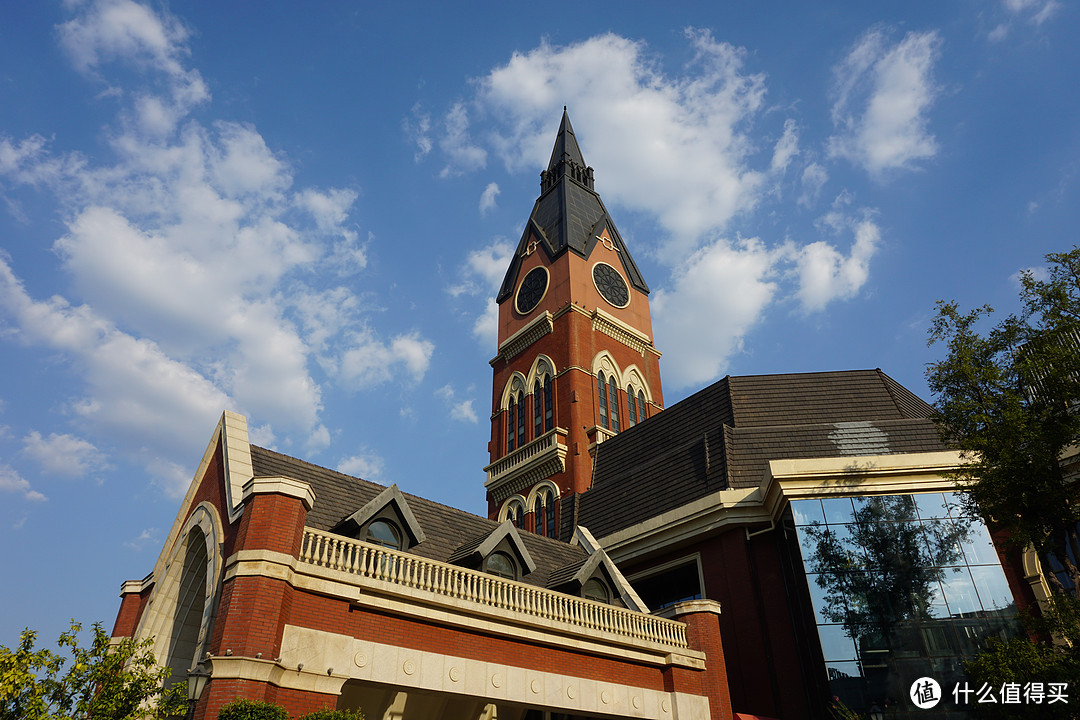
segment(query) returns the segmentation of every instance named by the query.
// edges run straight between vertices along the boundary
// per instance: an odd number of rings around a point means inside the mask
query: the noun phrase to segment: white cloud
[[[797,296],[805,312],[822,311],[832,300],[853,298],[869,278],[869,264],[880,243],[880,229],[871,219],[865,219],[848,222],[854,238],[849,254],[845,256],[832,245],[824,241],[818,241],[802,247],[795,254],[796,271],[799,281]]]
[[[417,145],[417,149],[413,159],[418,162],[429,154],[433,147],[433,141],[430,135],[431,127],[431,115],[423,111],[420,105],[416,104],[412,109],[412,117],[403,119],[403,129],[408,139]]]
[[[480,169],[486,166],[486,151],[473,143],[468,133],[469,124],[468,111],[462,103],[457,103],[451,107],[444,120],[445,132],[440,141],[440,147],[450,160],[440,173],[444,178]]]
[[[139,535],[132,539],[125,541],[124,545],[132,550],[139,551],[148,544],[157,545],[159,534],[158,528],[148,528],[141,531]]]
[[[1057,0],[1003,0],[1004,7],[1010,12],[1017,15],[1025,15],[1031,24],[1040,25],[1058,12],[1064,6]]]
[[[744,336],[757,321],[777,292],[774,267],[781,255],[755,239],[717,240],[696,251],[673,272],[672,288],[655,291],[650,304],[655,323],[657,345],[665,350],[665,382],[677,387],[696,385],[711,380],[720,374],[732,356],[741,349]]]
[[[928,129],[927,113],[940,91],[933,78],[933,67],[940,53],[941,40],[936,32],[908,33],[900,43],[891,46],[883,30],[875,29],[865,34],[835,70],[836,92],[837,98],[831,111],[837,133],[828,140],[831,156],[844,158],[866,169],[871,175],[878,176],[888,170],[914,168],[917,162],[936,156],[938,144]]]
[[[497,183],[491,182],[486,187],[481,196],[479,207],[481,214],[486,213],[495,208],[497,196],[501,193]]]
[[[26,500],[33,501],[44,501],[48,499],[39,492],[32,489],[30,483],[20,476],[14,469],[7,465],[0,463],[0,492],[9,493],[20,493]]]
[[[815,162],[811,162],[805,166],[801,178],[802,191],[798,199],[798,204],[807,207],[811,207],[816,203],[825,184],[828,180],[828,173],[823,166]]]
[[[69,434],[52,433],[46,438],[36,431],[31,431],[23,440],[23,452],[40,464],[45,471],[51,474],[73,477],[81,477],[104,468],[106,463],[105,456],[92,443]]]
[[[365,307],[348,287],[310,287],[330,269],[342,276],[366,266],[365,248],[349,217],[359,193],[352,188],[296,188],[289,160],[272,150],[252,125],[222,121],[207,127],[187,116],[193,107],[210,99],[197,71],[187,68],[187,32],[172,15],[124,0],[105,0],[78,6],[79,16],[60,27],[60,39],[77,68],[104,83],[114,62],[136,67],[135,87],[109,86],[120,107],[117,124],[103,129],[113,153],[112,159],[91,161],[77,154],[53,155],[39,134],[20,140],[0,138],[0,179],[50,189],[66,210],[67,232],[54,245],[71,286],[68,297],[32,298],[6,259],[0,256],[0,313],[12,317],[14,334],[24,342],[62,352],[85,386],[68,405],[87,435],[115,434],[170,495],[184,491],[191,478],[173,462],[203,449],[208,431],[225,406],[248,413],[274,438],[274,429],[315,449],[327,446],[331,434],[322,421],[324,389],[311,371],[319,366],[356,390],[389,379],[354,359],[358,348],[375,350],[376,365],[394,368],[388,376],[414,383],[426,370],[434,346],[415,332],[385,340],[364,318]]]
[[[479,418],[473,406],[474,399],[461,400],[457,398],[456,392],[449,383],[436,390],[434,394],[438,398],[444,402],[449,410],[451,419],[465,422],[474,423],[479,422]]]
[[[339,472],[369,480],[380,476],[384,470],[385,460],[377,454],[366,451],[355,455],[341,459],[336,468]]]
[[[423,377],[430,363],[430,359],[434,351],[434,345],[415,332],[394,336],[388,344],[370,334],[360,333],[355,335],[351,348],[342,353],[340,364],[340,375],[350,386],[357,387],[373,385],[389,381],[395,377],[404,375],[416,383]]]
[[[493,296],[487,300],[484,312],[475,320],[472,331],[474,336],[478,338],[484,347],[489,348],[495,348],[498,340],[498,305]]]
[[[794,120],[790,119],[785,121],[782,137],[776,143],[771,164],[772,171],[782,173],[786,170],[794,156],[799,153],[799,140],[798,131]]]
[[[98,77],[103,65],[113,61],[123,61],[141,69],[160,73],[167,83],[167,94],[163,96],[136,92],[130,117],[132,127],[151,136],[161,136],[173,130],[178,122],[192,107],[209,99],[209,92],[201,76],[197,71],[185,68],[182,61],[189,53],[186,43],[188,33],[179,20],[166,12],[156,13],[151,9],[130,0],[99,0],[90,5],[83,14],[59,26],[59,38],[77,70]],[[116,94],[119,90],[110,87],[110,93]]]
[[[544,167],[551,150],[554,120],[565,103],[578,129],[588,128],[579,138],[586,150],[586,161],[598,168],[597,186],[607,200],[652,213],[683,247],[691,246],[707,231],[723,227],[738,213],[753,207],[759,198],[767,168],[757,171],[747,165],[755,147],[746,131],[764,105],[764,75],[743,72],[745,51],[714,39],[707,31],[687,30],[687,39],[696,55],[682,76],[668,77],[655,65],[645,44],[607,33],[565,47],[544,43],[529,52],[518,54],[480,79],[474,103],[498,124],[487,136],[507,167]],[[777,159],[782,164],[794,138],[794,129],[785,137]]]

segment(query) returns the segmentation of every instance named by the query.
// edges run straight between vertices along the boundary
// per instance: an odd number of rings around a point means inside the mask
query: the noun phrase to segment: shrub
[[[217,716],[218,720],[288,720],[288,714],[285,709],[272,703],[242,699],[238,699],[223,706]]]

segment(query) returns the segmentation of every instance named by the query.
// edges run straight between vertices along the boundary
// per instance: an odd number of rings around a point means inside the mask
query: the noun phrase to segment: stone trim
[[[229,518],[230,522],[235,521],[240,515],[243,505],[243,487],[253,476],[246,417],[237,413],[227,410],[222,415],[221,423],[225,481]]]
[[[565,471],[565,458],[568,452],[565,442],[568,430],[557,427],[484,468],[487,477],[485,487],[496,502],[500,503],[519,491],[551,476]]]
[[[662,514],[598,539],[617,564],[678,542],[700,537],[723,528],[775,522],[790,499],[832,496],[877,495],[955,490],[956,482],[943,476],[964,463],[957,451],[831,458],[812,458],[771,461],[759,487],[721,490]]]
[[[611,337],[622,344],[638,352],[643,356],[648,352],[659,358],[662,354],[653,347],[652,338],[598,307],[590,314],[593,329]]]
[[[154,582],[154,577],[152,573],[140,580],[130,580],[124,581],[121,585],[120,597],[129,594],[141,594],[144,590],[153,586]]]
[[[287,477],[275,476],[252,478],[243,485],[242,501],[246,503],[254,494],[279,494],[300,499],[309,512],[315,503],[315,493],[307,483]]]
[[[697,599],[678,602],[656,611],[654,614],[660,617],[665,617],[671,619],[676,619],[684,615],[695,613],[711,613],[719,616],[721,613],[721,604],[715,600],[703,599]]]
[[[489,362],[492,366],[500,359],[509,360],[526,349],[536,341],[553,331],[553,317],[549,311],[546,311],[528,323],[500,344],[498,355]]]
[[[279,661],[213,657],[214,677],[239,677],[266,682],[279,686],[338,695],[346,679],[353,679],[397,687],[478,697],[491,701],[545,707],[570,713],[656,720],[706,720],[710,717],[708,697],[652,689],[595,680],[378,643],[348,636],[286,624],[283,635]]]

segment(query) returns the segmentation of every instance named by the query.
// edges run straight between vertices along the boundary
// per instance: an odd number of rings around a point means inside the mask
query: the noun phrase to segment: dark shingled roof
[[[250,448],[254,477],[281,476],[292,478],[309,484],[316,495],[315,502],[306,519],[306,526],[325,531],[329,531],[384,490],[384,486],[321,467],[283,454],[252,445]],[[446,563],[465,545],[478,546],[500,523],[407,493],[402,493],[424,532],[425,540],[408,551],[414,554]],[[526,583],[545,587],[553,574],[566,567],[579,568],[588,557],[583,548],[523,531],[520,535],[536,566],[535,570],[521,579]]]
[[[593,188],[593,170],[585,164],[565,108],[547,171],[542,172],[541,194],[536,202],[496,299],[500,303],[512,296],[518,277],[523,254],[533,234],[541,239],[540,245],[552,260],[569,249],[587,259],[597,241],[596,237],[606,228],[618,248],[624,271],[630,284],[642,292],[648,293],[649,289],[614,224],[600,197]]]
[[[834,457],[944,451],[934,423],[929,419],[933,408],[878,369],[817,373],[727,377],[597,446],[592,489],[580,496],[578,522],[599,538],[674,509],[721,489],[757,487],[763,479],[769,460],[814,457]]]

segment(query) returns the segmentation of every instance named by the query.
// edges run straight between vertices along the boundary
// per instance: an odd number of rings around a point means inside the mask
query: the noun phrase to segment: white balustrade
[[[495,577],[487,574],[305,527],[300,562],[349,573],[364,578],[375,580],[562,623],[681,648],[687,648],[684,624],[526,584]]]

